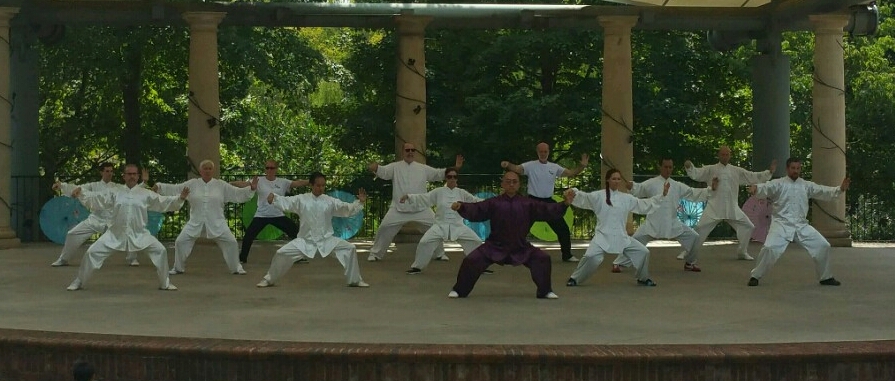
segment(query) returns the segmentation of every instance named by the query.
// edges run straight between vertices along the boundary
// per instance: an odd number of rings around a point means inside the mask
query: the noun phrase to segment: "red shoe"
[[[614,263],[611,272],[614,273],[621,273],[621,269],[619,265],[615,264]]]
[[[685,263],[684,267],[684,271],[699,272],[701,272],[701,269],[695,264]]]

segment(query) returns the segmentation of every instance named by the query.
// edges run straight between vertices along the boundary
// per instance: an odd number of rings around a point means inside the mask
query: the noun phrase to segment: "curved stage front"
[[[745,287],[753,262],[736,261],[732,244],[720,243],[706,246],[701,257],[702,273],[683,272],[674,244],[651,246],[651,276],[660,286],[653,288],[636,287],[631,269],[619,274],[609,273],[611,256],[590,281],[574,289],[562,285],[576,264],[553,261],[553,281],[559,300],[537,300],[526,268],[495,267],[495,275],[483,276],[468,299],[447,299],[463,254],[449,246],[450,262],[434,262],[420,275],[406,275],[415,245],[402,244],[382,262],[365,262],[367,242],[361,242],[360,270],[370,289],[345,288],[341,268],[335,258],[313,259],[310,264],[297,264],[275,288],[259,289],[254,286],[266,270],[276,244],[256,244],[246,266],[248,276],[229,275],[215,245],[198,244],[187,265],[187,274],[171,277],[179,292],[157,291],[154,270],[145,257],[141,267],[126,267],[123,256],[112,256],[81,292],[64,291],[78,267],[50,268],[60,246],[41,244],[0,251],[0,380],[68,380],[72,362],[81,358],[95,365],[99,380],[747,380],[895,380],[895,306],[890,295],[895,286],[893,253],[890,247],[833,248],[833,269],[842,287],[817,286],[811,261],[802,249],[791,247],[759,287]],[[548,245],[548,252],[558,258],[558,250]],[[583,243],[576,245],[576,254],[583,253]]]

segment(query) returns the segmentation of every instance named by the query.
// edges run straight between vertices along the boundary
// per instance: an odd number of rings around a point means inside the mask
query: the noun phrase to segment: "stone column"
[[[603,157],[601,168],[601,181],[609,168],[615,168],[621,171],[623,178],[633,182],[633,104],[631,38],[631,29],[638,21],[638,16],[602,16],[598,18],[600,24],[604,29],[604,52],[602,102],[602,120],[601,149]]]
[[[397,62],[395,128],[395,151],[399,160],[403,155],[402,149],[405,142],[413,143],[420,152],[417,156],[417,161],[425,164],[427,159],[426,134],[426,97],[425,48],[424,44],[425,28],[432,18],[403,14],[395,18],[399,35],[398,52]]]
[[[779,162],[774,176],[784,176],[786,172],[784,163],[790,154],[790,59],[780,51],[780,45],[779,40],[774,40],[775,49],[752,58],[753,118],[753,160],[751,170],[762,171],[768,168],[775,158]]]
[[[220,173],[220,110],[218,72],[218,43],[217,38],[218,26],[226,14],[221,12],[186,12],[183,16],[190,27],[189,78],[189,104],[187,154],[192,166],[188,177],[198,177],[198,167],[201,161],[208,159],[215,163],[215,170],[213,176],[217,177]]]
[[[10,224],[11,208],[11,165],[12,157],[11,134],[11,112],[12,106],[10,88],[10,20],[17,14],[19,9],[14,7],[0,7],[0,51],[0,102],[0,249],[10,248],[18,246],[20,242]]]
[[[601,152],[602,156],[600,177],[603,187],[609,186],[603,180],[607,171],[611,168],[618,169],[625,181],[633,181],[633,103],[631,30],[638,22],[639,16],[601,16],[597,18],[604,31],[604,50],[602,100]],[[628,234],[633,234],[633,216],[629,215],[627,225]],[[622,186],[621,191],[627,191],[627,187]]]
[[[849,20],[848,15],[811,15],[810,19],[815,32],[813,105],[812,122],[813,126],[812,143],[812,180],[820,185],[838,186],[846,175],[845,85],[844,66],[843,31]],[[851,246],[850,233],[845,223],[845,195],[834,201],[812,201],[812,225],[835,246]]]

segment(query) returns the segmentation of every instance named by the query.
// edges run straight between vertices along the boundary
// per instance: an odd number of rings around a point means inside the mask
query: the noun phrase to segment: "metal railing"
[[[13,176],[11,186],[11,224],[20,239],[27,242],[48,240],[40,230],[39,217],[42,206],[54,196],[50,181],[38,176]],[[895,241],[894,200],[884,200],[872,195],[849,195],[847,202],[847,224],[855,241]],[[391,200],[391,182],[373,179],[371,175],[328,176],[327,191],[336,189],[356,194],[358,187],[364,187],[368,194],[368,200],[365,206],[363,224],[356,238],[373,238],[383,216],[388,210]],[[461,174],[459,186],[474,194],[482,192],[500,193],[499,174]],[[591,211],[573,208],[574,222],[570,230],[574,239],[590,239],[597,219]],[[189,206],[185,205],[179,212],[167,213],[158,237],[163,240],[174,240],[189,217]],[[243,204],[226,204],[225,215],[235,236],[240,239],[244,233],[243,217]],[[557,188],[578,187],[584,190],[594,190],[600,188],[599,183],[588,177],[564,178],[557,181]],[[716,238],[735,238],[734,231],[726,224],[720,224],[710,236]],[[226,181],[249,179],[251,175],[226,175],[221,178]],[[281,175],[282,178],[295,179],[306,178],[306,175]],[[688,179],[676,177],[679,181],[698,186]],[[652,176],[635,176],[635,181],[642,181]],[[635,216],[635,225],[642,221],[642,216]],[[431,183],[430,189],[442,185],[439,183]],[[294,194],[308,191],[299,188]],[[743,194],[740,201],[745,202],[747,195]],[[294,219],[298,222],[297,216],[291,215]],[[167,183],[171,180],[161,179]]]

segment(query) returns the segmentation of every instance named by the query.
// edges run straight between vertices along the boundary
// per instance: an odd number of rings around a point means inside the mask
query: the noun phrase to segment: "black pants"
[[[284,232],[291,239],[297,238],[298,227],[291,219],[285,216],[278,217],[254,217],[245,231],[239,256],[240,262],[247,262],[248,254],[253,242],[259,233],[268,225],[272,225]]]
[[[569,228],[566,222],[563,218],[553,220],[545,221],[558,237],[558,241],[560,245],[562,256],[562,260],[566,261],[572,257],[571,248],[571,236]],[[541,198],[529,195],[529,198],[543,202],[552,203],[556,203],[556,201],[551,198]]]

